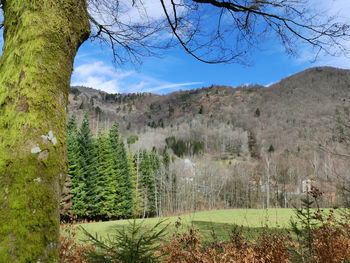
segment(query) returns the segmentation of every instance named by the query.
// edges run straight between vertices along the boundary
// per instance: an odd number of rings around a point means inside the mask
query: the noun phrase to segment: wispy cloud
[[[129,25],[154,21],[158,21],[165,20],[166,18],[162,5],[160,1],[148,0],[143,0],[138,2],[134,2],[129,0],[121,0],[119,2],[118,9],[115,8],[115,3],[106,1],[102,3],[96,7],[93,4],[89,6],[89,10],[90,14],[94,15],[94,18],[100,21],[105,24],[114,24],[115,18],[117,16],[119,21]],[[184,11],[183,4],[183,0],[174,1],[177,6],[177,14],[178,16]],[[169,13],[171,17],[173,13],[173,7],[170,1],[165,1],[165,5]]]
[[[119,71],[119,72],[112,67],[104,64],[105,63],[101,61],[97,61],[89,64],[83,64],[75,68],[72,77],[72,85],[81,85],[89,87],[92,87],[96,89],[102,90],[109,93],[116,93],[121,92],[121,83],[123,79],[132,74],[132,71]]]
[[[89,87],[110,93],[151,92],[162,94],[174,91],[180,88],[186,89],[195,86],[199,87],[203,82],[197,82],[172,83],[143,74],[136,71],[128,71],[114,68],[113,66],[105,64],[103,61],[97,61],[95,62],[87,63],[77,66],[74,70],[72,77],[71,85],[75,86],[78,85]]]
[[[271,82],[263,86],[268,87],[269,87],[279,82],[274,81],[276,82]]]
[[[312,0],[310,3],[312,7],[316,8],[315,12],[322,12],[325,18],[328,17],[336,17],[338,21],[346,24],[350,24],[350,17],[349,13],[350,7],[350,0],[338,0],[326,1]],[[350,68],[350,49],[349,38],[341,40],[341,44],[346,48],[348,52],[344,54],[339,54],[339,56],[333,56],[325,54],[321,54],[317,59],[314,64],[316,66],[331,66],[343,68]],[[306,62],[311,61],[315,58],[315,54],[309,46],[305,46],[301,49],[300,58],[296,61],[302,63]]]
[[[149,92],[163,91],[170,90],[176,90],[180,88],[193,86],[196,85],[200,85],[204,83],[202,82],[185,82],[185,83],[167,84],[152,88],[147,89],[146,91]]]

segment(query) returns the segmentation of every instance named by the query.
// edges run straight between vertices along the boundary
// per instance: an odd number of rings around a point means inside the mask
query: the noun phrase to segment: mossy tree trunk
[[[66,149],[65,142],[66,106],[74,58],[78,48],[89,36],[90,28],[87,13],[86,0],[2,0],[4,15],[4,45],[0,65],[0,262],[58,262],[59,220],[59,206],[61,187],[64,181],[66,172]]]

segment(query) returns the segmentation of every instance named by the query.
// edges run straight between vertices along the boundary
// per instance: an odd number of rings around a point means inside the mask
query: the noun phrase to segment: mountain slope
[[[69,97],[68,114],[76,114],[79,121],[86,110],[89,114],[94,134],[100,129],[108,129],[116,119],[120,124],[122,133],[127,136],[137,134],[140,139],[133,147],[145,147],[150,148],[155,146],[162,150],[166,144],[165,139],[173,136],[177,139],[182,139],[186,143],[193,141],[204,142],[205,154],[218,158],[241,158],[246,159],[262,157],[270,149],[279,152],[289,152],[298,155],[310,154],[312,146],[317,144],[319,140],[331,138],[335,126],[334,119],[335,115],[349,113],[350,107],[350,71],[327,67],[319,67],[309,69],[286,78],[268,87],[258,86],[243,86],[234,88],[225,86],[213,86],[201,89],[176,92],[162,96],[148,93],[138,94],[109,94],[99,91],[82,87],[72,87]]]

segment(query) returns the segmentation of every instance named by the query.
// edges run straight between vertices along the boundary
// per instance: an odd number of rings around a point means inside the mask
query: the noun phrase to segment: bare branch
[[[164,14],[154,19],[148,14],[147,1],[135,0],[128,4],[128,1],[94,0],[88,0],[90,13],[90,20],[93,26],[92,39],[99,39],[103,42],[110,45],[117,60],[121,62],[131,59],[138,61],[140,56],[155,55],[154,49],[163,49],[172,45],[174,37],[185,51],[198,60],[207,63],[227,63],[232,62],[246,64],[251,53],[258,49],[264,48],[265,39],[279,39],[288,54],[297,55],[297,44],[305,44],[314,49],[315,59],[321,53],[333,55],[345,54],[349,51],[344,42],[350,39],[350,25],[340,21],[337,17],[330,17],[306,8],[308,0],[159,0]],[[129,11],[133,16],[126,19]]]
[[[89,18],[92,25],[92,29],[91,40],[99,39],[104,44],[110,46],[114,57],[114,62],[119,63],[132,62],[141,63],[140,58],[144,56],[153,56],[157,55],[156,50],[168,48],[171,44],[170,40],[162,41],[158,41],[162,34],[166,29],[164,21],[158,20],[153,20],[148,17],[147,11],[142,2],[134,0],[127,8],[121,1],[97,0],[89,0]],[[136,11],[140,17],[138,22],[133,18],[128,17],[128,8]]]
[[[189,49],[186,44],[176,30],[177,26],[177,21],[175,21],[175,26],[173,23],[170,18],[166,7],[163,0],[160,0],[162,4],[163,8],[164,11],[170,26],[173,32],[173,33],[179,41],[185,50],[187,52],[196,59],[202,62],[210,64],[225,63],[226,63],[233,59],[233,58],[228,59],[224,60],[223,59],[214,61],[206,60],[205,60],[194,54],[194,52]]]
[[[342,41],[350,38],[350,30],[349,25],[337,22],[336,18],[323,19],[322,14],[314,14],[302,6],[308,1],[296,0],[276,0],[266,1],[230,0],[226,1],[208,0],[192,0],[187,2],[187,8],[197,12],[201,6],[213,7],[219,10],[218,14],[219,18],[218,28],[221,28],[221,17],[228,12],[231,16],[233,24],[226,25],[226,27],[231,27],[231,33],[235,32],[230,42],[232,43],[235,37],[237,45],[231,47],[231,51],[237,54],[230,57],[236,63],[236,59],[246,55],[251,49],[259,48],[267,35],[276,34],[286,49],[289,54],[296,54],[296,42],[303,42],[315,49],[315,59],[319,55],[322,50],[325,54],[336,55],[349,51],[344,46]],[[223,46],[224,51],[227,51],[224,41],[217,37],[218,33],[215,37],[211,34],[213,42]],[[188,41],[185,51],[192,50]],[[168,21],[172,28],[176,21]],[[199,38],[206,34],[198,34]],[[163,8],[166,6],[162,0]],[[193,40],[196,37],[191,34]],[[182,36],[182,42],[185,42]]]

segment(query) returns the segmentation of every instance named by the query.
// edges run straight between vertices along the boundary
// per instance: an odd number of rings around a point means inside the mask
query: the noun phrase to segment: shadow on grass
[[[283,232],[288,231],[286,229],[269,227],[270,228],[262,227],[250,227],[227,223],[218,223],[207,221],[190,220],[186,222],[185,221],[181,222],[181,226],[177,228],[175,227],[175,223],[165,221],[162,225],[170,223],[166,230],[167,234],[167,238],[171,238],[172,235],[176,232],[186,232],[190,228],[199,230],[199,234],[204,242],[208,242],[213,241],[213,232],[219,241],[229,240],[230,234],[234,229],[239,232],[248,240],[253,240],[259,235],[267,231],[271,233],[274,232]],[[113,224],[105,228],[101,237],[113,237],[117,231],[127,227],[130,225],[127,223],[125,224]],[[146,221],[142,223],[143,228],[150,228],[157,223],[150,224]],[[97,234],[93,231],[88,231],[92,234]]]
[[[124,228],[128,227],[128,225],[125,225],[115,224],[113,225],[112,225],[106,228],[106,232],[113,235],[114,233],[123,229]]]
[[[284,229],[278,228],[254,227],[238,226],[238,225],[226,223],[217,223],[205,221],[192,221],[192,228],[199,229],[199,233],[203,236],[204,241],[213,241],[213,232],[218,240],[228,240],[231,232],[235,229],[239,231],[246,239],[251,240],[255,239],[255,237],[267,231],[268,233],[279,232],[284,232],[288,230]]]

